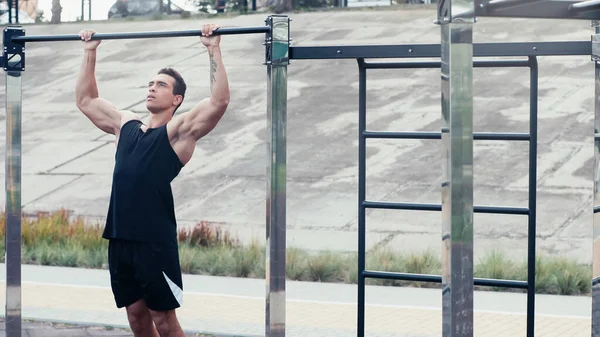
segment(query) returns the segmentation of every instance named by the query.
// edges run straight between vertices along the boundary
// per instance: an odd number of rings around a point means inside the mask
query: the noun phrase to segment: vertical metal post
[[[473,337],[473,134],[473,100],[472,96],[473,76],[473,60],[472,31],[474,20],[474,0],[448,0],[438,3],[438,20],[441,25],[441,66],[442,116],[445,124],[442,128],[443,157],[445,161],[443,165],[444,179],[442,187],[442,299],[443,337]]]
[[[596,33],[592,37],[592,57],[595,67],[595,110],[594,133],[594,155],[595,159],[594,182],[593,213],[593,245],[592,292],[592,320],[591,325],[592,337],[600,337],[600,212],[600,118],[600,21],[595,20],[592,24]]]
[[[12,37],[16,35],[24,35],[23,29],[19,27],[6,27],[4,31],[3,42],[4,46],[3,51],[4,68],[6,77],[6,148],[5,156],[6,222],[5,250],[6,272],[6,301],[5,306],[6,328],[6,336],[11,337],[21,336],[21,125],[22,103],[22,82],[21,74],[24,69],[24,45],[12,42]]]
[[[536,281],[536,246],[537,198],[537,150],[538,108],[538,65],[536,56],[529,56],[530,72],[530,121],[529,164],[529,203],[528,207],[529,211],[528,224],[528,276],[527,280],[528,284],[527,297],[527,337],[533,337],[535,329],[535,303]]]
[[[357,327],[357,337],[364,337],[365,331],[365,279],[364,272],[366,268],[366,217],[364,204],[366,197],[366,137],[363,135],[366,130],[366,69],[364,65],[364,59],[358,59],[359,71],[359,90],[358,133],[359,140],[358,147],[359,152],[358,155],[358,278],[357,283],[358,287],[357,310],[358,308]]]
[[[92,0],[88,0],[88,20],[91,21],[92,19]]]
[[[8,20],[9,24],[11,24],[13,23],[12,14],[13,5],[12,0],[7,0],[8,10]]]
[[[287,109],[287,67],[289,63],[289,48],[290,40],[289,25],[290,19],[284,15],[273,15],[266,18],[266,24],[271,28],[265,40],[267,73],[268,80],[267,101],[268,130],[270,130],[270,136],[267,142],[267,175],[266,236],[266,337],[285,337],[286,299],[285,283],[286,277],[286,131]]]
[[[81,21],[85,21],[85,1],[87,0],[81,0]]]

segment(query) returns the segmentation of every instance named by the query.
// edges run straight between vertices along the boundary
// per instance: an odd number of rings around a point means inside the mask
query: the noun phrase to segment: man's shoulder
[[[141,120],[141,119],[138,115],[131,111],[127,110],[119,110],[119,111],[121,115],[121,126],[122,126],[126,123],[131,120]]]

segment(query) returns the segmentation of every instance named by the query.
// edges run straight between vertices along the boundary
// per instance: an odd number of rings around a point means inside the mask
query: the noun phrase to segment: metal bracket
[[[5,71],[25,71],[25,43],[13,42],[11,38],[18,36],[25,36],[25,30],[21,27],[9,26],[4,29],[3,40],[3,53],[1,58],[2,62],[1,63]]]
[[[290,64],[289,53],[291,41],[290,34],[290,23],[292,20],[288,17],[284,15],[274,15],[269,17],[265,20],[265,24],[271,28],[269,32],[266,35],[264,44],[265,46],[265,60],[264,65],[273,65]],[[281,20],[282,17],[286,20]]]
[[[436,22],[434,23],[439,24],[447,23],[450,21],[451,9],[451,1],[449,0],[439,0],[438,5],[438,18]]]
[[[592,61],[599,61],[600,59],[600,34],[595,34],[591,36],[592,50],[591,55]]]

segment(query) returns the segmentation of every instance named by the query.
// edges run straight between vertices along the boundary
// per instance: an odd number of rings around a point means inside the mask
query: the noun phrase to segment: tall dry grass
[[[22,217],[22,263],[93,268],[107,268],[107,243],[102,237],[103,224],[86,222],[82,217],[73,217],[66,209],[46,213],[42,212]],[[206,222],[199,222],[196,226],[179,230],[178,234],[181,268],[184,273],[239,277],[265,278],[265,247],[255,242],[244,246],[233,234],[216,225]],[[286,257],[287,267],[286,272],[289,279],[302,281],[356,283],[358,278],[356,253],[322,252],[309,252],[288,246]],[[536,284],[538,293],[572,295],[585,295],[591,292],[591,266],[581,265],[565,258],[538,256],[536,263]],[[441,263],[438,256],[430,252],[403,254],[385,248],[367,253],[366,268],[373,271],[382,271],[440,275]],[[501,251],[491,251],[474,265],[475,277],[502,279],[527,280],[527,269],[524,261],[514,261],[507,258]],[[394,286],[439,287],[439,284],[390,280],[376,280],[368,279],[367,284]],[[6,215],[0,212],[0,254],[3,262],[6,230]],[[509,290],[498,288],[479,288],[489,290]]]

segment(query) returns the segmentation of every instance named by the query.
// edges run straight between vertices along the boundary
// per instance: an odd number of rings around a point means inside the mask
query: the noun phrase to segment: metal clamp
[[[25,36],[25,30],[21,27],[12,27],[7,27],[4,29],[3,40],[3,51],[1,59],[1,63],[5,71],[25,71],[25,44],[21,42],[14,42],[12,37]]]
[[[600,34],[595,34],[591,36],[592,49],[591,53],[591,57],[592,61],[600,61]]]
[[[270,31],[266,35],[264,44],[265,48],[265,60],[264,65],[273,65],[290,64],[289,57],[289,47],[291,43],[290,32],[290,18],[284,15],[274,15],[269,17],[265,20],[265,24],[270,27]]]

